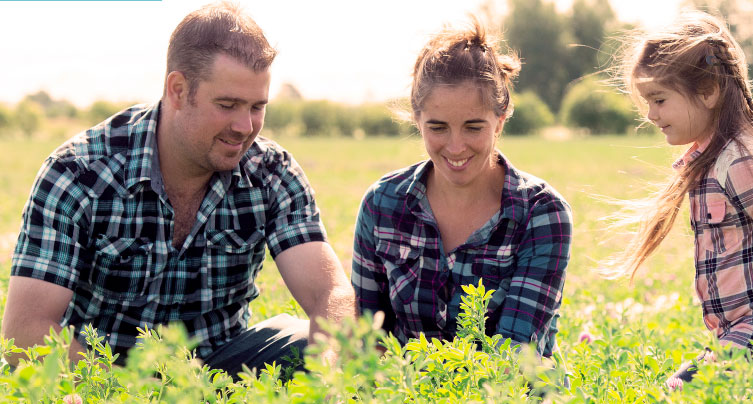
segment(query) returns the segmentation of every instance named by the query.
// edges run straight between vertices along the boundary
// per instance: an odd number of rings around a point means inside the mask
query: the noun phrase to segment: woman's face
[[[438,181],[456,187],[469,187],[482,181],[486,175],[491,175],[496,164],[496,159],[493,155],[495,148],[496,135],[501,132],[504,124],[504,116],[496,116],[493,110],[482,102],[481,93],[477,86],[470,82],[466,82],[455,85],[437,85],[425,99],[422,110],[416,114],[416,121],[423,138],[427,152],[434,164]]]

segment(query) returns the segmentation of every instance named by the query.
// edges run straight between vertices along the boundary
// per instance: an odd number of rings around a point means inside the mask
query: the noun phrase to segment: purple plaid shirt
[[[500,334],[519,343],[536,342],[538,353],[549,356],[555,344],[557,312],[561,302],[572,231],[570,208],[561,196],[550,186],[541,180],[516,169],[499,153],[498,164],[505,167],[505,183],[502,193],[500,210],[485,224],[453,251],[444,251],[437,224],[426,197],[427,175],[433,166],[430,160],[386,175],[368,190],[362,202],[355,233],[352,281],[361,311],[385,311],[384,329],[393,333],[402,343],[423,333],[429,338],[452,339],[455,334],[463,284],[477,284],[481,278],[486,288],[494,290],[488,309],[487,334]]]

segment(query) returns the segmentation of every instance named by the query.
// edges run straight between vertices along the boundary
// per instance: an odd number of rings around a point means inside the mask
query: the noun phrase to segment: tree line
[[[559,125],[593,134],[623,134],[633,131],[639,121],[639,116],[629,99],[610,83],[609,70],[621,44],[618,38],[634,27],[618,20],[608,0],[574,0],[570,10],[559,12],[551,0],[506,0],[506,13],[496,12],[498,0],[488,0],[479,7],[478,14],[491,29],[502,34],[501,49],[517,53],[522,60],[523,67],[514,85],[512,97],[514,112],[503,131],[511,136],[536,133],[547,127]],[[268,105],[264,131],[274,136],[344,136],[357,137],[382,135],[403,136],[416,132],[407,120],[398,119],[393,107],[406,104],[405,99],[352,105],[325,100],[307,100],[291,85],[284,85],[279,95]],[[66,100],[53,100],[44,90],[27,96],[13,107],[0,104],[0,136],[14,132],[29,136],[49,128],[44,123],[51,121],[73,122],[83,127],[98,123],[128,105],[100,100],[81,110]],[[685,0],[684,7],[707,10],[722,16],[729,22],[731,31],[744,48],[750,63],[753,53],[753,8],[745,6],[745,0]],[[51,131],[60,132],[67,130],[66,125],[57,125]]]

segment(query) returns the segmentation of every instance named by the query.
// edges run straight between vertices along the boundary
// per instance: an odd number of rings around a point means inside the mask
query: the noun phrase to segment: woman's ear
[[[500,137],[507,117],[507,111],[506,113],[498,117],[498,121],[496,121],[495,129],[494,134],[495,132],[495,137]]]

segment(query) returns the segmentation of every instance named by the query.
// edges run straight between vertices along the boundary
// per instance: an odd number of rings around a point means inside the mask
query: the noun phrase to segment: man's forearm
[[[316,305],[317,307],[309,314],[310,320],[310,328],[309,336],[310,342],[313,342],[313,338],[316,333],[321,333],[326,334],[318,324],[317,318],[322,318],[331,323],[341,323],[344,319],[349,318],[354,319],[356,314],[355,305],[355,296],[352,288],[349,283],[331,289],[327,294],[320,297]]]
[[[58,333],[62,330],[61,326],[55,322],[43,320],[37,320],[32,322],[25,322],[22,329],[6,325],[5,321],[3,325],[3,336],[8,339],[13,338],[15,346],[24,349],[37,345],[44,345],[44,337],[48,335],[51,327]],[[69,350],[69,357],[71,361],[75,363],[82,358],[79,352],[85,352],[83,346],[74,338],[72,338]],[[21,353],[17,353],[6,357],[7,362],[13,366],[17,366],[20,359],[25,358],[25,354]]]

